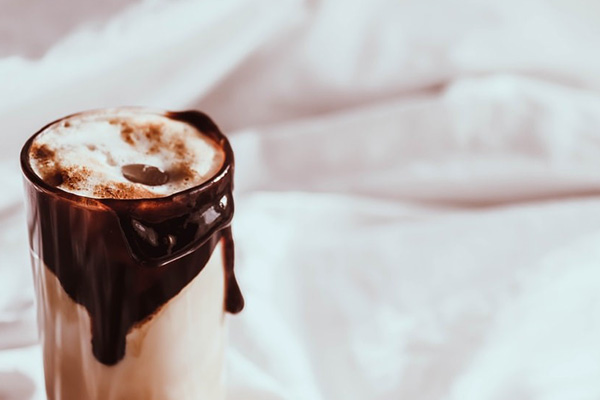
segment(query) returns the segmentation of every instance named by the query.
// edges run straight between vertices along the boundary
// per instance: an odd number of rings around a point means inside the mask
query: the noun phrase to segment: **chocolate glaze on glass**
[[[234,251],[230,225],[234,209],[232,194],[234,163],[233,152],[226,138],[207,115],[197,111],[167,112],[167,117],[188,123],[215,141],[225,151],[225,160],[219,172],[210,180],[198,186],[162,198],[142,199],[94,199],[73,194],[47,184],[34,172],[29,162],[29,151],[35,137],[53,123],[43,128],[26,143],[21,153],[21,164],[26,180],[29,235],[31,249],[57,277],[66,293],[77,303],[85,307],[91,319],[92,349],[97,360],[106,365],[114,365],[124,358],[127,334],[132,327],[150,318],[166,303],[183,289],[205,266],[217,244],[221,241],[225,263],[225,290],[224,309],[231,313],[239,313],[245,304],[233,271]]]

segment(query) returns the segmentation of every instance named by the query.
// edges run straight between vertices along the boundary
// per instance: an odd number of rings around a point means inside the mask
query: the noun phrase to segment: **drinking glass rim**
[[[234,166],[234,160],[233,151],[227,138],[207,114],[196,110],[174,111],[135,106],[122,106],[124,107],[99,108],[73,113],[48,123],[32,135],[23,145],[20,155],[20,163],[22,172],[27,180],[31,182],[37,189],[62,198],[80,203],[85,203],[89,205],[125,204],[134,205],[141,202],[166,203],[172,202],[175,198],[188,195],[192,196],[207,192],[233,172]],[[29,152],[34,141],[37,136],[52,126],[70,118],[103,113],[110,115],[110,113],[118,114],[125,111],[138,114],[150,114],[162,116],[189,124],[206,136],[217,146],[223,150],[225,156],[222,164],[218,171],[209,179],[195,186],[162,197],[145,197],[121,199],[111,198],[97,198],[73,193],[47,183],[31,167]]]

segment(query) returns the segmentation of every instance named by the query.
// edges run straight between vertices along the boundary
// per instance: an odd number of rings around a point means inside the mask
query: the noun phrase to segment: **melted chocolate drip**
[[[156,167],[143,164],[129,164],[123,166],[121,170],[124,177],[130,181],[135,183],[139,183],[150,186],[156,186],[166,184],[169,180],[169,175]]]
[[[57,277],[65,291],[76,302],[84,306],[90,315],[93,353],[100,363],[113,366],[124,357],[127,334],[133,326],[149,318],[202,271],[218,242],[223,242],[225,283],[224,309],[234,314],[242,310],[244,303],[233,269],[234,253],[230,224],[233,214],[232,192],[234,163],[232,150],[228,142],[208,116],[198,112],[190,111],[181,113],[167,113],[168,117],[189,123],[214,140],[225,150],[225,162],[221,169],[211,181],[165,198],[123,200],[86,198],[65,192],[46,183],[35,174],[29,164],[29,150],[36,134],[25,145],[21,154],[21,164],[27,180],[28,219],[31,248]]]

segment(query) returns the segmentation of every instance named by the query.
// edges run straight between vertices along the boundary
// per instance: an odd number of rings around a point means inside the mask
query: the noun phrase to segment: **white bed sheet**
[[[132,104],[174,109],[199,108],[209,112],[231,138],[237,158],[235,235],[237,247],[237,270],[247,305],[242,315],[230,317],[229,400],[394,400],[399,399],[438,400],[568,400],[600,398],[600,65],[600,8],[591,1],[373,1],[228,0],[208,2],[136,1],[91,24],[91,15],[81,14],[81,23],[58,35],[39,56],[26,58],[6,50],[0,60],[0,291],[0,400],[43,400],[40,348],[36,343],[33,299],[17,152],[26,138],[48,121],[80,109]],[[48,9],[48,24],[60,24],[60,10]],[[33,46],[36,32],[33,26],[22,44]],[[25,8],[6,1],[5,10]]]

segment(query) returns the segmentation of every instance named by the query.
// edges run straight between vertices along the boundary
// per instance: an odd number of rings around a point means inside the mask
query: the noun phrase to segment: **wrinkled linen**
[[[95,19],[80,9],[79,22],[48,40],[60,18],[52,18],[20,37],[6,15],[0,19],[25,47],[48,43],[40,55],[21,54],[6,44],[0,59],[0,136],[0,400],[43,399],[41,352],[36,342],[35,316],[17,155],[24,140],[48,121],[81,109],[131,104],[174,109],[198,108],[207,111],[230,136],[236,155],[236,267],[247,304],[243,313],[229,318],[228,399],[253,400],[535,399],[598,399],[600,395],[600,107],[600,7],[589,1],[372,1],[229,0],[216,2],[162,1],[133,2]],[[59,8],[45,10],[51,17],[66,11]],[[5,8],[28,15],[15,4]]]

